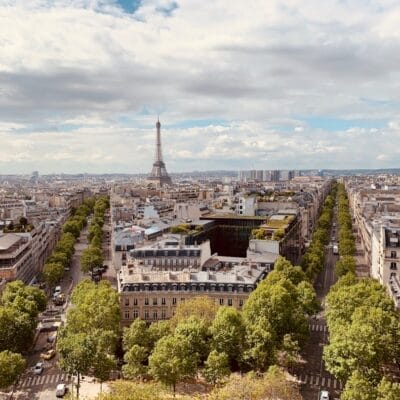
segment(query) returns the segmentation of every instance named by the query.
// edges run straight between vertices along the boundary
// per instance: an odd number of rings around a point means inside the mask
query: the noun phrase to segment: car
[[[67,391],[67,387],[66,384],[62,383],[61,383],[57,385],[56,390],[56,397],[60,398],[64,397]]]
[[[41,354],[40,357],[45,360],[49,360],[53,358],[55,356],[56,352],[54,349],[51,349],[46,352]]]
[[[329,394],[329,392],[325,390],[321,390],[319,398],[319,400],[328,400],[330,399]]]
[[[55,305],[60,305],[64,304],[65,300],[65,297],[63,293],[61,293],[57,296],[54,296],[53,299]]]
[[[61,293],[61,286],[56,286],[54,290],[54,293],[58,292]]]
[[[43,372],[44,368],[44,363],[42,362],[38,362],[33,368],[33,372],[35,375],[39,375]]]

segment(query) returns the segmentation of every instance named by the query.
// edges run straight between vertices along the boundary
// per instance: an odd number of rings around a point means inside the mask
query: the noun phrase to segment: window
[[[130,317],[130,315],[129,310],[125,310],[124,313],[124,319],[129,319]]]
[[[397,263],[395,262],[391,262],[390,267],[391,270],[397,270]]]
[[[153,298],[153,305],[157,305],[157,298]]]
[[[164,305],[166,304],[166,299],[164,298],[161,299],[161,304]]]
[[[239,305],[240,307],[243,306],[243,299],[240,299],[239,301]]]
[[[172,304],[175,305],[177,304],[177,299],[175,298],[172,299]]]
[[[125,298],[124,306],[125,304],[125,306],[129,306],[129,298]]]
[[[397,258],[397,252],[395,251],[391,251],[391,258]]]
[[[223,305],[224,304],[224,300],[225,299],[221,298],[219,300],[220,305]]]
[[[228,299],[228,306],[232,306],[232,299]]]
[[[147,320],[149,319],[149,312],[147,309],[144,314],[144,319]]]
[[[392,273],[391,272],[390,277],[395,277],[396,275],[396,273]]]
[[[134,298],[133,303],[134,305],[138,305],[138,299],[136,298]]]
[[[145,298],[145,305],[149,305],[149,298]]]
[[[166,319],[166,311],[164,310],[162,310],[161,315],[161,319]]]
[[[157,311],[154,311],[153,314],[153,320],[157,320],[158,318],[158,316]]]
[[[133,312],[133,317],[134,319],[138,318],[139,314],[138,309],[134,309]]]

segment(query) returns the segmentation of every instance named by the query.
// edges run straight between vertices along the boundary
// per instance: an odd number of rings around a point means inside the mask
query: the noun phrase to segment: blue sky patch
[[[117,4],[127,13],[133,13],[139,8],[141,4],[141,0],[116,0]]]

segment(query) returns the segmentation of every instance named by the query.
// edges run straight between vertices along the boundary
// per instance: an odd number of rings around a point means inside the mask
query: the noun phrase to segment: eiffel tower
[[[161,136],[160,128],[161,130],[161,125],[158,118],[156,125],[157,130],[156,139],[156,143],[155,160],[153,164],[152,171],[148,177],[148,181],[156,183],[161,186],[166,184],[170,186],[172,182],[170,177],[167,172],[165,164],[162,157]]]

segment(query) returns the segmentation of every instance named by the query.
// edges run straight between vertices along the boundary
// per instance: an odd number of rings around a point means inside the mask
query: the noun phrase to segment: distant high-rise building
[[[152,170],[148,178],[149,181],[157,183],[161,186],[165,184],[172,184],[171,179],[167,172],[165,164],[163,160],[162,154],[161,139],[161,131],[160,133],[161,125],[158,119],[156,126],[157,130],[156,137],[156,144],[155,159]]]

